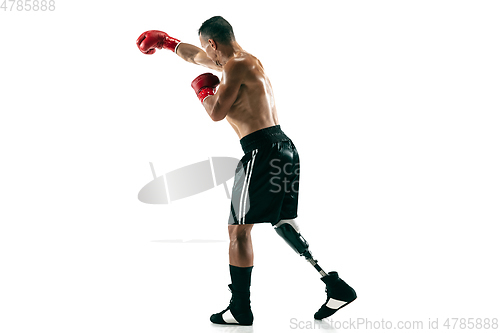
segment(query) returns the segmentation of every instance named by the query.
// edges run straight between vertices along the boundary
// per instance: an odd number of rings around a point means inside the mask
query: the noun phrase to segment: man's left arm
[[[224,67],[222,80],[216,93],[207,97],[203,100],[203,104],[208,114],[213,121],[218,121],[223,120],[236,100],[245,75],[247,70],[246,65],[241,61],[230,60]]]

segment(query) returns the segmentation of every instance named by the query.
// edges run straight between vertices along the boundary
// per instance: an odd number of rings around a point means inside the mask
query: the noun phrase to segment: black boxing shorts
[[[298,153],[293,143],[281,129],[279,125],[258,130],[244,137],[240,141],[244,154],[236,168],[231,200],[231,210],[228,223],[230,225],[264,223],[268,222],[274,225],[283,219],[292,219],[297,217],[299,182],[300,166]]]

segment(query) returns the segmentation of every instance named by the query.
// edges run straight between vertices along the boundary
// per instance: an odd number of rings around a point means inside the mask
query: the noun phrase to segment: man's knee
[[[242,242],[246,241],[250,238],[251,230],[253,226],[254,225],[230,225],[229,227],[228,225],[229,237],[231,242]]]

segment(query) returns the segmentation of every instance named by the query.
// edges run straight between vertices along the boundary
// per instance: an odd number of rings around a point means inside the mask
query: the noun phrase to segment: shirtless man
[[[192,82],[192,86],[210,118],[214,121],[226,119],[238,135],[244,154],[236,170],[228,226],[230,242],[229,248],[230,288],[232,296],[229,306],[224,310],[211,316],[210,320],[217,324],[252,325],[254,317],[250,305],[250,281],[253,264],[253,251],[250,233],[254,223],[270,223],[281,237],[299,254],[312,264],[321,275],[321,279],[326,285],[327,300],[315,314],[314,319],[326,318],[356,299],[356,292],[333,272],[325,273],[313,258],[306,242],[300,233],[296,222],[300,166],[298,153],[293,143],[280,128],[271,84],[259,60],[247,52],[236,42],[231,25],[223,17],[215,16],[204,22],[198,31],[202,49],[190,44],[183,43],[161,31],[147,31],[138,38],[137,44],[142,53],[153,54],[158,49],[169,49],[188,62],[206,67],[223,73],[221,79],[210,73],[201,74]]]

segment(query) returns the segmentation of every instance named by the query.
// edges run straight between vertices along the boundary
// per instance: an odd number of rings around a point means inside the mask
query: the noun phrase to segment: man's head
[[[235,39],[232,27],[225,19],[220,16],[214,16],[204,22],[201,26],[198,31],[199,35],[204,41],[208,41],[210,39],[214,40],[218,43],[229,45]]]
[[[207,54],[216,64],[221,65],[220,52],[221,47],[228,46],[235,41],[235,38],[232,27],[225,19],[220,16],[214,16],[203,23],[199,29],[199,36],[202,47],[206,52]]]

